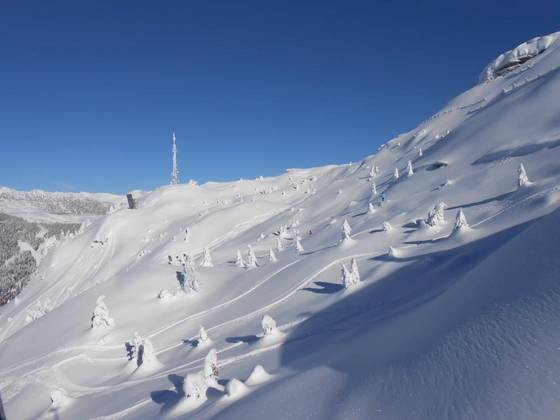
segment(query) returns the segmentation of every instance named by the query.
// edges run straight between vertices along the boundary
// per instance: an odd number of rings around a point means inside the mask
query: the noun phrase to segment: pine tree
[[[301,241],[299,237],[296,237],[296,242],[295,246],[297,251],[300,253],[304,252],[304,248],[301,243]]]
[[[279,235],[276,240],[276,248],[278,251],[282,251],[284,248],[281,237]]]
[[[351,268],[350,268],[352,276],[354,277],[354,282],[357,284],[361,281],[358,267],[357,262],[355,258],[352,258],[351,263]]]
[[[217,363],[217,353],[216,349],[211,349],[205,358],[203,372],[203,376],[207,383],[213,383],[213,384],[217,382],[219,373]]]
[[[341,240],[342,242],[347,241],[351,239],[351,228],[347,220],[345,219],[342,225],[341,230]]]
[[[114,326],[115,324],[114,320],[109,316],[109,311],[107,306],[104,301],[105,296],[102,295],[97,298],[95,309],[91,318],[91,328],[95,329],[102,328],[108,328]]]
[[[414,173],[411,161],[409,159],[407,166],[407,176],[409,177],[413,175]]]
[[[274,319],[268,315],[264,315],[261,321],[261,325],[263,332],[263,336],[265,337],[273,334],[273,333],[276,329],[277,325]]]
[[[345,264],[342,264],[341,267],[342,281],[345,288],[347,289],[355,285],[356,283],[356,279],[354,275],[353,275],[351,271],[349,271]]]
[[[419,148],[418,156],[421,157],[423,156],[423,152],[422,148]]]
[[[447,206],[444,202],[440,202],[428,213],[428,217],[425,221],[426,225],[427,225],[433,228],[438,227],[445,224],[444,211]]]
[[[375,213],[375,211],[376,211],[374,206],[373,203],[370,202],[368,205],[368,212],[371,214]]]
[[[206,246],[203,250],[203,259],[200,265],[203,267],[214,267],[211,256],[210,251]]]
[[[465,232],[466,231],[470,230],[470,228],[467,221],[463,211],[464,210],[460,209],[459,210],[456,217],[455,224],[453,228],[453,233]]]
[[[254,268],[258,266],[258,261],[253,248],[251,245],[248,245],[247,263],[246,263],[248,268]]]
[[[527,173],[523,164],[524,163],[520,163],[518,170],[518,188],[521,188],[530,185],[531,183],[529,180]]]
[[[187,227],[185,230],[184,242],[189,242],[190,240],[190,231]]]
[[[202,325],[199,330],[198,344],[201,344],[207,342],[209,339],[208,335],[204,327]]]
[[[395,180],[398,180],[399,178],[399,172],[397,167],[395,167],[394,170],[394,176],[393,176]]]
[[[383,231],[388,232],[392,230],[392,227],[390,223],[388,222],[384,222],[382,225],[382,227]]]
[[[396,257],[397,255],[397,250],[393,247],[390,246],[388,250],[388,256],[392,257]]]
[[[375,181],[372,181],[372,193],[375,197],[378,193],[377,192],[376,184]]]
[[[273,248],[269,249],[269,262],[272,263],[277,262],[277,260],[276,253],[275,255]]]
[[[184,281],[183,290],[187,293],[194,292],[198,292],[200,288],[199,285],[199,275],[196,269],[193,258],[187,254],[185,263],[183,266],[183,270],[185,279]]]
[[[376,167],[372,165],[371,169],[369,173],[369,177],[370,179],[375,177],[376,173],[375,168]]]
[[[246,266],[246,265],[241,252],[238,248],[237,250],[236,261],[236,266],[240,268],[245,268]]]

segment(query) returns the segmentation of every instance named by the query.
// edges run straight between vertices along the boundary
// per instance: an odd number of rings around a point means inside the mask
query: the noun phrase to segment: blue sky
[[[0,185],[21,189],[40,188],[49,190],[125,192],[130,189],[152,189],[169,181],[171,132],[177,133],[182,180],[226,180],[280,174],[284,169],[354,161],[374,152],[379,145],[430,116],[456,95],[474,84],[484,65],[500,53],[532,37],[560,30],[560,6],[557,1],[453,2],[319,0],[315,1],[224,0],[174,1],[21,1],[2,2],[0,27]]]

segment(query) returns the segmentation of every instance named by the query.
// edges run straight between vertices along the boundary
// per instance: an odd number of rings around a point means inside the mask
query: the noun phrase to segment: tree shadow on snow
[[[185,396],[184,385],[184,377],[174,374],[168,375],[168,379],[173,385],[175,389],[173,390],[166,389],[166,390],[153,391],[150,395],[152,400],[157,404],[161,405],[160,414],[164,413],[172,408]]]
[[[467,203],[446,208],[448,209],[446,210],[452,210],[462,208],[467,208],[487,204],[494,201],[502,201],[510,197],[513,191],[512,192],[508,192],[500,195],[488,198],[477,202]]]
[[[343,286],[339,284],[328,282],[321,281],[317,281],[313,283],[319,287],[316,288],[306,287],[301,290],[308,291],[313,293],[322,294],[331,294],[336,293],[342,290]]]
[[[226,341],[230,343],[243,343],[250,344],[255,342],[259,340],[259,339],[260,338],[255,335],[247,335],[245,336],[238,336],[228,337],[227,336]]]

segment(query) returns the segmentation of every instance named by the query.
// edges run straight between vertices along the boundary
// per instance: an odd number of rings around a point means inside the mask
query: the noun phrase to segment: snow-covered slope
[[[560,336],[557,332],[560,310],[556,237],[560,234],[560,163],[560,122],[557,96],[560,91],[560,50],[556,37],[537,54],[506,72],[499,72],[451,101],[445,108],[411,132],[399,136],[362,161],[347,165],[291,170],[278,177],[234,182],[167,186],[141,197],[138,210],[119,209],[95,220],[84,232],[68,240],[47,255],[39,268],[43,280],[31,283],[16,302],[3,307],[0,322],[0,390],[9,419],[46,418],[210,418],[239,419],[282,418],[497,419],[556,418],[560,408],[557,360]],[[181,255],[192,254],[199,275],[197,292],[185,293]],[[244,269],[236,265],[237,248],[247,262],[247,245],[254,250],[259,266]],[[278,327],[265,336],[260,320],[270,314]],[[453,228],[460,208],[471,227]],[[214,381],[213,348],[217,350],[218,383]],[[199,327],[204,326],[209,338],[200,342]],[[521,162],[528,173],[529,183],[518,172]],[[186,284],[194,278],[187,263]],[[269,250],[274,249],[278,261],[270,261]],[[108,327],[90,328],[95,307],[94,324]],[[297,236],[304,250],[296,250]]]

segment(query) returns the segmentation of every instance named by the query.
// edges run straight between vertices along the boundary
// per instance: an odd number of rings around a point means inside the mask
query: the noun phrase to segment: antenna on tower
[[[177,152],[176,139],[175,132],[173,132],[172,137],[173,142],[172,151],[172,168],[170,185],[177,185],[179,182],[179,171],[177,165]]]

